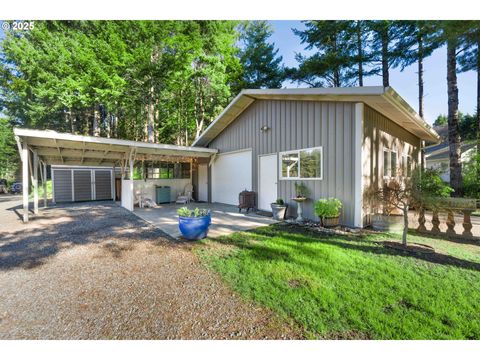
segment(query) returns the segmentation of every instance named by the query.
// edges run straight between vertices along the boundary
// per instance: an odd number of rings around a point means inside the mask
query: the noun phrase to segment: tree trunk
[[[359,86],[362,87],[363,85],[363,54],[362,33],[362,28],[361,23],[359,20],[357,23],[357,39],[358,59],[358,74]]]
[[[418,75],[419,99],[418,97],[419,105],[419,114],[422,119],[424,118],[424,89],[423,68],[423,43],[422,38],[420,35],[418,42]]]
[[[94,107],[93,116],[92,135],[95,136],[100,136],[100,115],[99,108],[96,104]]]
[[[405,246],[407,246],[407,238],[409,222],[408,217],[409,206],[407,205],[404,206],[403,210],[404,226],[402,234],[402,244]]]
[[[388,45],[389,41],[388,36],[388,28],[386,31],[382,33],[382,70],[383,86],[388,88],[389,84],[389,60]]]
[[[477,40],[477,74],[477,114],[476,112],[477,120],[477,153],[479,163],[480,161],[480,34]],[[480,178],[480,163],[479,164],[477,164],[477,170],[478,174],[477,174]]]
[[[150,89],[150,91],[149,102],[147,106],[147,142],[153,143],[155,141],[154,138],[154,133],[155,113],[153,97],[154,95],[154,90],[153,85]]]
[[[461,153],[458,112],[458,93],[456,67],[457,64],[456,59],[457,41],[453,39],[447,40],[447,75],[448,97],[448,134],[449,148],[450,170],[450,184],[454,190],[453,196],[459,197],[463,195],[463,186],[461,170]]]

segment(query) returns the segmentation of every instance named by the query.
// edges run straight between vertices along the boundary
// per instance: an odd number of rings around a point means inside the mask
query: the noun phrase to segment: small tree
[[[402,245],[407,246],[407,236],[409,220],[408,219],[408,212],[412,203],[413,195],[413,188],[411,182],[407,181],[402,184],[396,180],[392,180],[387,183],[380,189],[373,193],[374,201],[376,201],[380,204],[385,215],[389,215],[396,209],[400,210],[403,215]]]

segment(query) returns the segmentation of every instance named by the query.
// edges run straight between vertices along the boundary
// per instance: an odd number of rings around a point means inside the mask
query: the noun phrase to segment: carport
[[[217,150],[200,147],[193,147],[151,143],[136,141],[77,135],[46,130],[39,130],[15,128],[14,132],[22,162],[23,208],[23,222],[29,222],[29,183],[33,189],[33,214],[38,214],[39,197],[38,192],[39,182],[38,176],[39,172],[44,190],[43,206],[47,206],[46,187],[47,165],[90,166],[111,167],[115,174],[115,168],[121,168],[121,179],[122,194],[121,205],[132,212],[134,205],[134,187],[133,178],[135,162],[170,161],[181,161],[192,162],[199,158],[208,158],[217,153]]]

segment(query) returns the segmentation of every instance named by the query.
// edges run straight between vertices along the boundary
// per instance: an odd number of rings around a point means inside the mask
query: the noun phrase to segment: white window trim
[[[403,174],[402,174],[404,178],[411,178],[411,177],[413,170],[413,159],[411,155],[407,154],[403,154],[402,159],[402,167]],[[410,176],[408,176],[408,159],[410,159]]]
[[[383,174],[383,179],[394,179],[398,176],[392,176],[392,167],[391,154],[394,153],[396,158],[396,165],[397,171],[399,166],[398,157],[398,151],[394,150],[384,147],[382,153],[382,161],[383,171],[382,176]],[[388,175],[385,175],[385,169],[384,167],[385,163],[384,159],[385,155],[385,151],[389,153],[389,160],[388,158],[389,164]]]
[[[281,152],[279,152],[279,179],[282,180],[306,180],[304,181],[313,180],[323,180],[323,146],[318,146],[316,147],[306,148]],[[320,177],[310,178],[303,178],[299,176],[297,177],[284,177],[282,173],[282,161],[283,155],[288,154],[298,154],[298,174],[300,175],[301,171],[300,152],[303,151],[308,151],[311,150],[320,150]]]

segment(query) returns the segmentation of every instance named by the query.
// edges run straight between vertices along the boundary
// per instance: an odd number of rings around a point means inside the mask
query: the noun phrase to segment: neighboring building
[[[425,149],[426,157],[426,168],[439,170],[441,178],[446,182],[450,182],[449,152],[448,141],[445,141],[440,144],[431,146]],[[474,140],[469,142],[465,142],[461,144],[461,162],[464,163],[471,159],[471,157],[475,155],[476,151],[476,144]]]
[[[203,170],[197,181],[198,184],[209,184],[208,201],[235,204],[238,198],[238,193],[244,189],[253,190],[258,194],[258,209],[270,210],[270,203],[277,198],[283,198],[289,205],[289,215],[294,215],[296,211],[294,182],[298,181],[306,184],[310,191],[310,201],[304,205],[304,217],[317,220],[313,210],[313,200],[328,197],[338,197],[344,204],[341,223],[351,226],[363,226],[367,224],[371,210],[363,200],[364,190],[371,186],[378,187],[387,179],[409,175],[414,167],[418,166],[422,141],[438,142],[439,136],[392,88],[374,87],[324,88],[261,90],[243,90],[193,144],[219,150],[210,163],[209,171]]]
[[[46,172],[46,165],[58,166],[53,171],[55,198],[59,201],[59,176],[63,176],[64,200],[104,198],[120,197],[122,206],[132,211],[139,192],[155,200],[155,186],[169,186],[172,201],[192,182],[194,187],[193,195],[197,200],[237,205],[239,193],[245,189],[254,191],[257,196],[257,208],[270,212],[270,203],[281,197],[289,204],[288,215],[296,215],[295,182],[304,182],[310,191],[309,199],[304,205],[304,217],[317,221],[312,204],[319,198],[338,197],[344,205],[340,221],[345,225],[360,227],[367,225],[372,211],[363,192],[370,187],[378,188],[386,181],[410,176],[412,169],[419,165],[422,142],[438,142],[439,137],[392,88],[374,87],[345,88],[318,88],[300,89],[244,90],[235,98],[190,147],[76,135],[26,129],[15,129],[22,160],[24,179],[29,179],[29,157],[33,156],[33,179]],[[28,192],[24,193],[24,221],[28,221]],[[114,169],[121,169],[120,178],[113,181]],[[134,174],[136,168],[141,168],[139,181]],[[38,212],[38,195],[33,208]],[[96,188],[101,177],[101,191]],[[96,167],[108,167],[110,171]],[[87,165],[88,169],[76,168]]]

